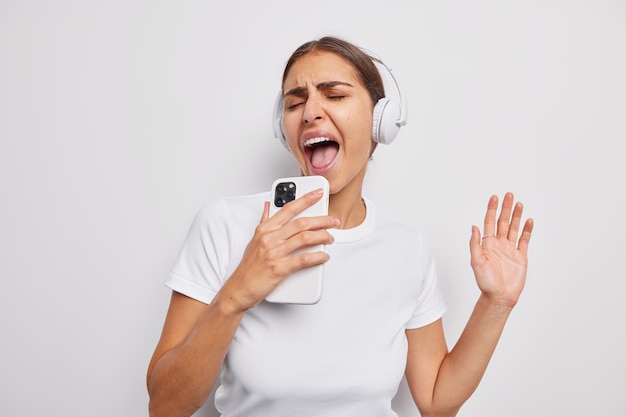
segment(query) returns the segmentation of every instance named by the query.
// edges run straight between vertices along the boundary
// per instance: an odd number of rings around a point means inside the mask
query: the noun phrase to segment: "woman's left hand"
[[[519,201],[514,206],[514,197],[512,193],[506,193],[503,200],[500,215],[497,219],[498,197],[494,195],[490,198],[484,221],[484,234],[481,238],[481,232],[477,226],[472,226],[472,235],[470,241],[471,265],[474,271],[477,283],[483,295],[491,301],[504,307],[511,308],[516,304],[523,289],[525,283],[527,268],[527,254],[534,223],[532,219],[527,219],[519,236],[523,206]]]

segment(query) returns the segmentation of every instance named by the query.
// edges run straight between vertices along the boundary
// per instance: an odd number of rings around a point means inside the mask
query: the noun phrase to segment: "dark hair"
[[[374,62],[380,62],[380,60],[368,54],[355,45],[342,39],[334,37],[327,36],[319,39],[307,42],[296,49],[288,60],[285,67],[282,82],[283,84],[290,70],[294,63],[304,56],[312,52],[319,51],[325,51],[334,53],[346,60],[355,70],[359,78],[369,93],[375,105],[380,98],[385,97],[384,84]]]

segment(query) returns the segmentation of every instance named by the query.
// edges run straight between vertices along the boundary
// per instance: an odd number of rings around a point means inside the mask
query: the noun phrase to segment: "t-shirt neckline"
[[[334,238],[336,243],[346,243],[362,239],[370,233],[373,228],[375,217],[375,208],[372,202],[364,198],[363,200],[366,207],[366,215],[364,221],[355,227],[347,229],[329,229],[329,231]]]

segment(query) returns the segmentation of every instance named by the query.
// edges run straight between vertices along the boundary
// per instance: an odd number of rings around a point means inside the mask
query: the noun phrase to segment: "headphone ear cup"
[[[284,133],[282,124],[283,112],[283,102],[282,91],[279,91],[275,101],[273,112],[273,128],[274,136],[282,143],[285,148],[289,149],[287,145],[286,140]]]
[[[372,140],[375,142],[383,144],[389,144],[394,140],[398,133],[400,128],[398,121],[400,119],[401,109],[399,104],[387,98],[383,97],[376,104],[373,111]]]

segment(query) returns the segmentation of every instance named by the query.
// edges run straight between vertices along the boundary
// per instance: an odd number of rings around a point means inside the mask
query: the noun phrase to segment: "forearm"
[[[445,356],[436,379],[433,395],[434,408],[458,410],[473,393],[482,378],[495,349],[511,311],[511,307],[490,302],[487,298],[481,295],[464,330],[454,348]]]
[[[210,393],[219,373],[222,363],[244,313],[230,308],[227,302],[218,295],[213,303],[207,307],[183,343],[162,355],[154,365],[148,378],[148,390],[150,398],[149,408],[151,417],[166,416],[170,417],[183,416],[190,416],[202,405]]]

